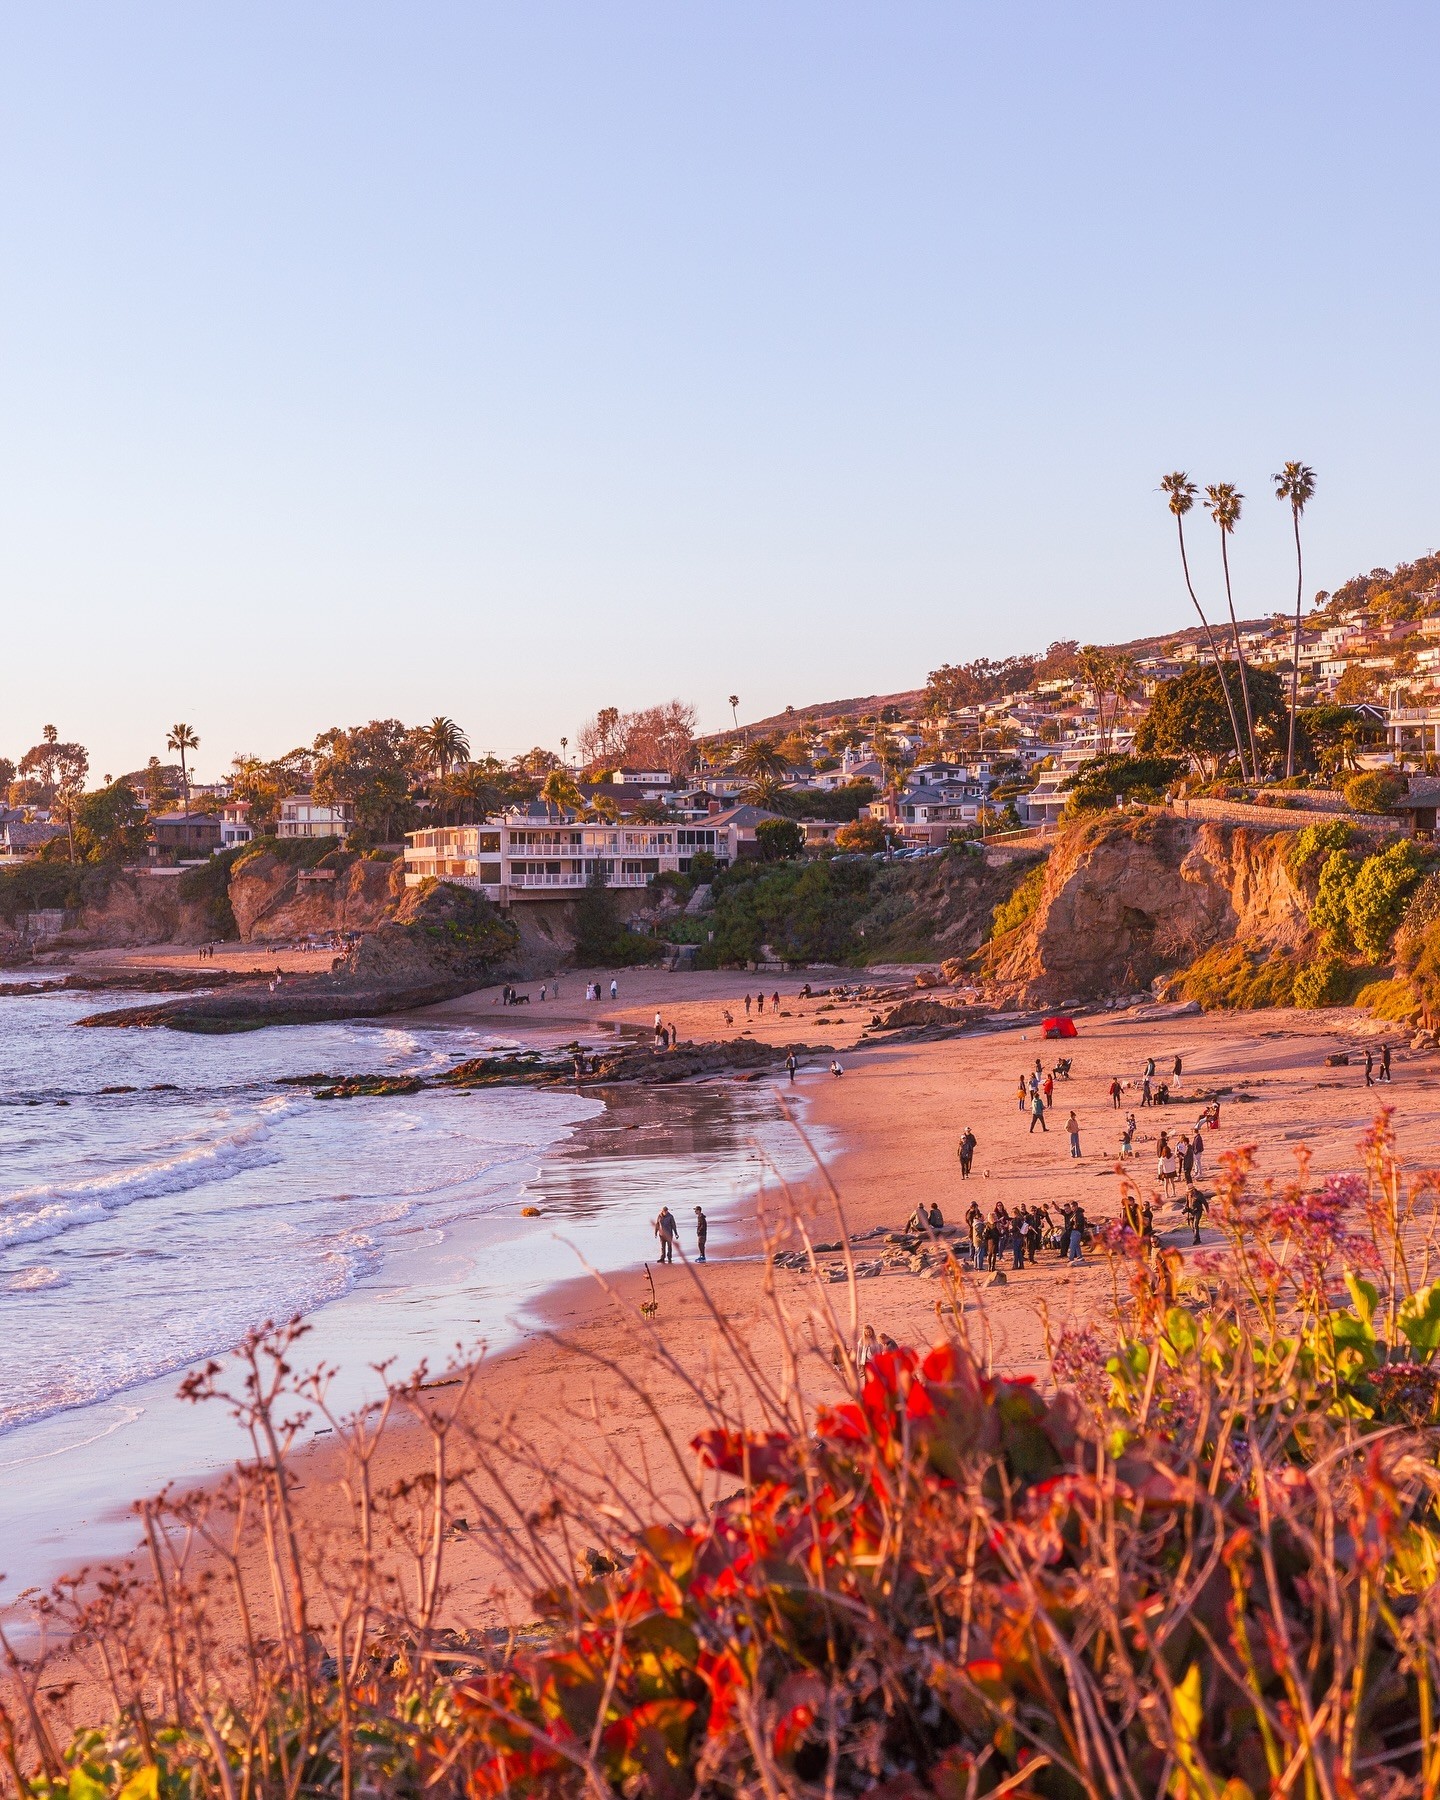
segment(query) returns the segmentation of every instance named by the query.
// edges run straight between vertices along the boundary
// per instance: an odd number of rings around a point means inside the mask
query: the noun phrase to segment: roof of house
[[[760,807],[746,804],[707,816],[704,824],[720,827],[733,826],[741,830],[752,830],[761,823],[787,816]]]
[[[15,819],[0,827],[12,848],[22,849],[41,845],[64,833],[66,828],[61,824],[29,822]]]

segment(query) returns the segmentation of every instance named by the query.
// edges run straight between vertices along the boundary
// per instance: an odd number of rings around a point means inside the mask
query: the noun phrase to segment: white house
[[[282,838],[319,838],[334,837],[343,839],[349,835],[354,823],[353,805],[346,802],[330,804],[321,803],[308,793],[299,793],[281,801],[277,835]]]
[[[229,802],[221,811],[221,850],[231,849],[252,842],[255,833],[249,821],[249,802]]]

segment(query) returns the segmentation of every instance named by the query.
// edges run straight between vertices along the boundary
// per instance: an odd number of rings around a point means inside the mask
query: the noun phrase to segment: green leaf
[[[68,1800],[110,1800],[110,1790],[99,1780],[80,1766],[71,1771],[67,1786]]]
[[[1345,1280],[1357,1313],[1366,1325],[1371,1324],[1378,1304],[1378,1290],[1370,1283],[1358,1277],[1352,1271],[1346,1270]]]
[[[1440,1280],[1418,1293],[1410,1296],[1402,1303],[1398,1313],[1399,1328],[1411,1345],[1426,1361],[1440,1346]]]
[[[119,1791],[117,1800],[158,1800],[159,1786],[158,1768],[153,1764],[149,1764],[130,1777]],[[75,1799],[72,1793],[71,1800]]]
[[[1184,1307],[1170,1307],[1165,1314],[1166,1334],[1170,1343],[1182,1356],[1192,1354],[1198,1342],[1199,1334],[1194,1317]]]

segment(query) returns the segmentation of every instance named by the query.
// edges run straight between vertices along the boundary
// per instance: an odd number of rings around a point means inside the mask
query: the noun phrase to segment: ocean
[[[681,1220],[754,1190],[764,1161],[797,1172],[808,1158],[766,1085],[672,1090],[610,1113],[593,1095],[505,1088],[325,1102],[279,1079],[315,1071],[430,1074],[508,1043],[501,1032],[354,1022],[205,1037],[160,1030],[78,1030],[78,1018],[134,997],[63,994],[5,998],[0,987],[0,1576],[0,1603],[77,1563],[126,1551],[136,1536],[127,1505],[167,1480],[193,1481],[226,1466],[243,1450],[222,1408],[185,1406],[173,1397],[185,1369],[231,1350],[251,1327],[301,1314],[310,1322],[304,1357],[340,1366],[338,1398],[355,1405],[376,1392],[375,1362],[441,1365],[456,1349],[501,1348],[534,1327],[525,1310],[549,1285],[582,1269],[631,1267],[654,1252],[649,1223],[664,1197]]]

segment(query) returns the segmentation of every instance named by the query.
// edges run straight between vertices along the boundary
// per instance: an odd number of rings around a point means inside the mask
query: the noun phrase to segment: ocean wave
[[[68,1278],[58,1270],[47,1265],[36,1265],[0,1277],[0,1291],[12,1293],[24,1293],[48,1290],[68,1284]]]
[[[184,1193],[281,1160],[267,1141],[271,1118],[289,1102],[268,1104],[263,1113],[230,1135],[84,1180],[43,1184],[0,1197],[0,1248],[45,1241],[137,1201]]]

